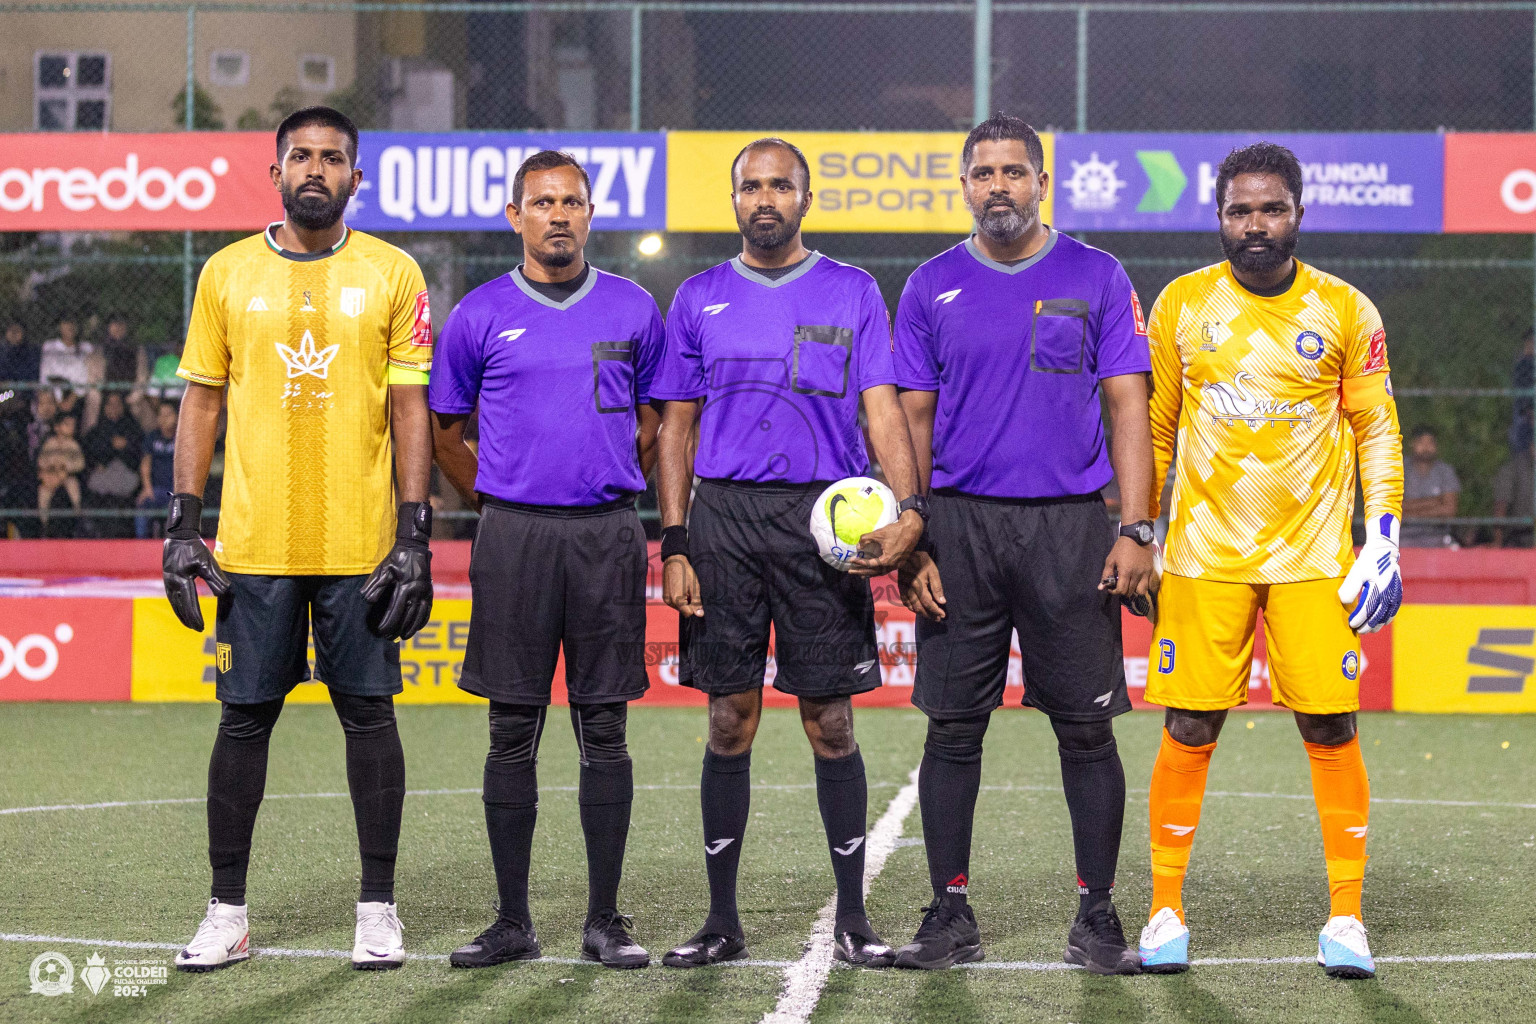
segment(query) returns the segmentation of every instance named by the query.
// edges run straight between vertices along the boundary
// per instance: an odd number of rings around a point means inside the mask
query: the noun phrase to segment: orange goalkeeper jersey
[[[1178,463],[1164,567],[1175,575],[1229,582],[1280,583],[1343,577],[1353,560],[1351,537],[1357,452],[1368,516],[1389,512],[1400,516],[1403,485],[1401,439],[1389,377],[1384,328],[1374,304],[1347,282],[1298,262],[1295,281],[1283,295],[1262,298],[1239,285],[1226,261],[1180,277],[1166,288],[1150,312],[1149,336],[1153,367],[1151,414],[1154,453],[1153,514],[1176,449]]]

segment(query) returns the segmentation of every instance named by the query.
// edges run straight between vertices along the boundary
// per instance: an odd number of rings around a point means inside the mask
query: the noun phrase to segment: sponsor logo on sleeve
[[[428,292],[424,289],[417,294],[415,300],[415,314],[411,340],[413,346],[431,346],[433,342],[432,325]]]
[[[1362,375],[1366,375],[1381,372],[1386,368],[1385,328],[1379,328],[1370,336],[1368,353],[1366,361],[1362,369]]]
[[[1131,295],[1131,306],[1133,315],[1135,334],[1141,336],[1146,336],[1148,333],[1139,297],[1133,288]]]

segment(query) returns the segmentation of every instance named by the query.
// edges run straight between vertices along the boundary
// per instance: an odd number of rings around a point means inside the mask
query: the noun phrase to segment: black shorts
[[[648,690],[645,655],[647,549],[644,532],[631,500],[584,508],[517,505],[486,498],[474,543],[470,569],[472,591],[471,624],[459,686],[468,692],[500,702],[547,706],[562,643],[569,700],[576,703],[609,703],[637,699]]]
[[[228,573],[232,588],[218,600],[216,618],[216,696],[220,702],[236,704],[261,703],[285,697],[295,686],[312,678],[307,654],[312,622],[316,677],[338,692],[358,696],[386,696],[402,692],[398,642],[375,635],[368,624],[376,614],[359,592],[367,576],[277,576]]]
[[[680,682],[711,694],[734,694],[763,686],[771,625],[774,636],[777,671],[773,686],[786,693],[809,698],[848,696],[881,686],[876,644],[873,597],[867,579],[835,570],[822,560],[808,530],[812,504],[825,485],[776,485],[702,480],[697,489],[689,525],[690,560],[700,580],[704,617],[682,617],[680,629]]]
[[[931,498],[928,534],[946,598],[944,622],[934,623],[919,614],[915,628],[918,651],[913,703],[933,718],[952,719],[983,715],[1002,705],[1013,630],[1018,630],[1025,684],[1024,704],[1066,721],[1100,721],[1130,710],[1123,665],[1120,598],[1096,589],[1116,533],[1099,495],[1035,501],[994,500],[937,491]]]

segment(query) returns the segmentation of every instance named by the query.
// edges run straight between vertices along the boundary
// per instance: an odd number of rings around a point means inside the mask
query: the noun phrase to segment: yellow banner
[[[149,702],[215,701],[215,673],[220,651],[214,634],[215,600],[208,597],[201,600],[206,630],[201,635],[182,627],[164,598],[134,598],[131,700]],[[400,645],[403,692],[395,698],[397,703],[474,703],[483,700],[459,689],[457,683],[468,638],[470,602],[464,599],[436,599],[431,619],[424,629]],[[323,682],[308,682],[297,685],[287,699],[301,703],[325,703],[330,700]],[[315,657],[312,641],[308,655],[312,667]]]
[[[966,133],[792,132],[781,135],[802,149],[810,165],[813,205],[804,222],[806,232],[934,232],[968,234],[973,222],[964,205],[960,180],[960,154]],[[733,159],[747,143],[774,132],[678,132],[667,134],[667,230],[683,232],[734,232],[738,230],[732,205],[730,172]],[[1047,173],[1053,169],[1054,135],[1041,133]],[[1041,208],[1041,219],[1051,223],[1054,206],[1049,193]]]
[[[1536,712],[1536,606],[1432,605],[1404,605],[1393,624],[1394,709],[1402,711],[1437,712]]]

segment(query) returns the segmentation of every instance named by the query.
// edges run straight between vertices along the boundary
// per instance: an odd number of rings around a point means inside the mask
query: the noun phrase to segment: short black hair
[[[1024,143],[1031,163],[1038,175],[1044,171],[1044,153],[1042,141],[1035,129],[1022,119],[999,112],[974,127],[967,136],[962,151],[962,173],[968,171],[973,159],[976,146],[983,141],[1017,140]]]
[[[1427,436],[1434,438],[1438,441],[1438,431],[1433,427],[1427,424],[1423,424],[1416,427],[1412,432],[1410,436],[1410,441],[1415,441],[1422,437]]]
[[[590,200],[591,186],[589,176],[581,163],[568,153],[554,150],[543,150],[529,156],[517,169],[513,181],[511,203],[519,207],[522,201],[526,176],[530,172],[554,169],[565,166],[575,167],[580,174]]]
[[[317,126],[331,128],[344,134],[348,140],[347,152],[350,163],[356,166],[359,134],[355,123],[343,113],[330,107],[317,105],[300,109],[286,116],[276,130],[276,156],[281,163],[286,151],[287,136],[294,131],[304,127]]]
[[[1220,164],[1216,181],[1216,199],[1218,215],[1223,207],[1228,186],[1237,175],[1248,173],[1269,174],[1280,177],[1299,208],[1302,204],[1303,190],[1303,177],[1300,164],[1293,152],[1284,146],[1267,142],[1258,142],[1245,147],[1233,149]]]
[[[797,161],[805,177],[805,188],[809,191],[811,178],[808,161],[803,152],[794,144],[780,137],[764,137],[750,142],[741,149],[731,163],[731,178],[734,191],[737,167],[748,152],[757,149],[772,147],[782,148],[792,154]]]

